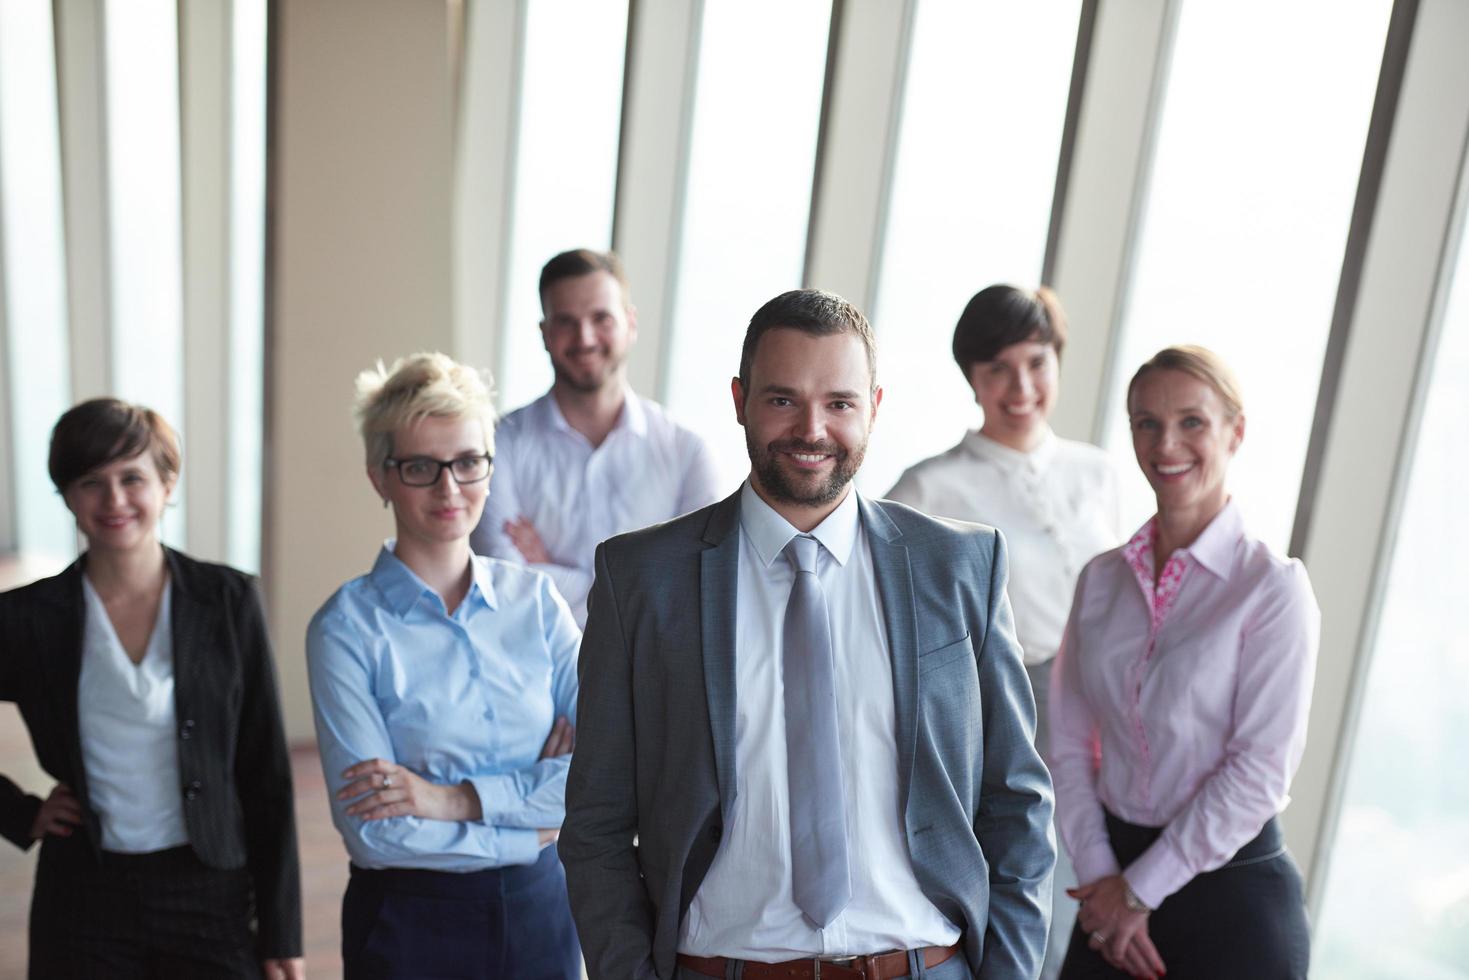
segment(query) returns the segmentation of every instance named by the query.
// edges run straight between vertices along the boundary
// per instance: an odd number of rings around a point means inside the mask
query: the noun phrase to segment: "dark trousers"
[[[1309,932],[1300,873],[1285,849],[1278,821],[1272,817],[1258,837],[1243,847],[1224,867],[1197,876],[1149,915],[1148,930],[1170,977],[1230,980],[1305,980],[1309,971]],[[1129,975],[1112,967],[1095,951],[1090,948],[1078,922],[1072,933],[1060,980],[1119,980]],[[1126,868],[1161,835],[1161,829],[1128,824],[1107,813],[1106,826],[1119,866]]]
[[[554,847],[546,847],[533,865],[464,873],[400,869],[369,871],[353,866],[342,909],[342,951],[346,980],[579,980],[581,973],[580,947],[571,918],[564,875]]]
[[[189,846],[145,854],[103,854],[100,865],[80,835],[71,839],[49,838],[42,845],[31,906],[29,976],[33,980],[259,980],[261,966],[254,952],[250,882],[246,870],[217,870],[202,865]]]

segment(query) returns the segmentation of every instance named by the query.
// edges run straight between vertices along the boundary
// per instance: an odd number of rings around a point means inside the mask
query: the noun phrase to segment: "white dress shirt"
[[[90,804],[100,819],[103,850],[133,853],[153,852],[189,843],[184,818],[178,760],[171,619],[171,583],[164,588],[155,624],[142,661],[134,665],[120,642],[100,596],[83,575],[85,606],[82,658],[78,694],[78,724]]]
[[[798,531],[765,503],[747,483],[742,490],[736,625],[736,797],[718,851],[682,922],[679,952],[771,962],[806,955],[838,956],[955,943],[961,932],[924,895],[913,872],[899,810],[892,667],[870,550],[854,491],[811,534],[819,543],[818,573],[826,598],[833,642],[840,761],[848,804],[846,820],[853,892],[850,904],[824,929],[813,928],[793,902],[782,663],[783,622],[794,574],[782,551]]]
[[[502,529],[505,522],[525,517],[533,524],[552,561],[531,566],[550,575],[580,625],[584,627],[596,545],[611,536],[662,522],[711,503],[719,496],[712,452],[700,436],[674,422],[662,407],[627,390],[619,422],[597,448],[567,422],[551,392],[506,416],[496,428],[495,468],[482,518],[470,541],[476,553],[524,564],[525,558]]]
[[[908,468],[887,496],[931,515],[996,526],[1005,536],[1010,550],[1010,578],[1007,588],[1014,611],[1017,633],[1027,666],[1048,662],[1059,648],[1077,576],[1088,560],[1120,541],[1120,507],[1116,470],[1106,454],[1095,446],[1057,438],[1049,429],[1043,442],[1029,453],[1015,450],[977,432],[969,432],[956,447]]]

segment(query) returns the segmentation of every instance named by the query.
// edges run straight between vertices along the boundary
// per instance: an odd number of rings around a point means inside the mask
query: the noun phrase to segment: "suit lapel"
[[[700,584],[701,640],[705,684],[721,805],[721,817],[727,820],[735,795],[735,711],[736,689],[735,651],[739,542],[739,491],[711,510],[703,540],[708,547],[702,552]]]
[[[908,547],[902,544],[902,534],[878,504],[859,496],[859,507],[873,561],[874,574],[885,620],[893,677],[900,812],[906,812],[913,760],[916,748],[918,677],[917,625]]]
[[[198,594],[198,584],[184,557],[168,548],[166,554],[170,572],[171,608],[170,628],[172,634],[175,712],[178,722],[183,723],[199,705],[205,663],[200,654],[209,649],[207,638],[211,635],[217,611],[213,605],[205,603]]]

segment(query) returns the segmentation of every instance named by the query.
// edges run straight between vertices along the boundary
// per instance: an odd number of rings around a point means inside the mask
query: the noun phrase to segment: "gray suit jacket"
[[[680,922],[712,862],[734,799],[736,596],[740,531],[738,495],[662,525],[609,539],[598,548],[582,653],[578,735],[567,786],[567,815],[558,844],[589,973],[594,980],[673,977]],[[1037,974],[1046,942],[1054,850],[1050,777],[1033,746],[1034,706],[1005,595],[1005,550],[999,532],[982,526],[935,520],[899,503],[859,500],[888,631],[895,697],[900,801],[913,870],[928,899],[963,930],[963,947],[976,977],[1029,978]]]

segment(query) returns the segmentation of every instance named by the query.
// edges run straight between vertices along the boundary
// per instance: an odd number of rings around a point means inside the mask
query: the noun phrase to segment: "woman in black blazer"
[[[53,430],[49,472],[89,545],[85,554],[61,574],[0,595],[0,698],[18,703],[43,768],[59,782],[44,801],[0,775],[0,833],[23,849],[42,839],[31,911],[29,972],[32,978],[129,976],[298,980],[302,977],[300,892],[290,769],[264,618],[251,578],[230,568],[197,561],[161,545],[157,524],[180,470],[177,436],[155,412],[110,398],[82,403],[63,415]]]

